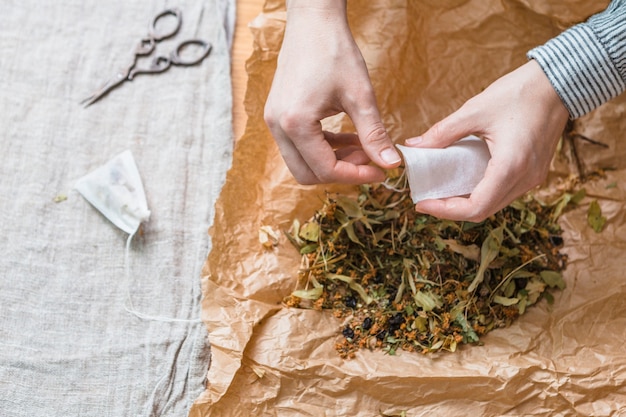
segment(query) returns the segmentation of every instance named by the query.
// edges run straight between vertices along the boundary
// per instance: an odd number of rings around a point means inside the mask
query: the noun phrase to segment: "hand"
[[[381,168],[391,168],[399,165],[400,159],[382,123],[365,63],[350,31],[347,21],[345,0],[289,0],[288,5],[286,30],[272,86],[265,107],[265,120],[278,145],[284,160],[298,182],[305,184],[326,183],[330,182],[359,184],[384,180],[385,176],[381,169],[369,163],[373,162]],[[321,120],[344,111],[351,118],[357,133],[330,133],[322,130]]]
[[[464,220],[479,222],[508,205],[515,199],[545,180],[555,150],[569,116],[568,112],[539,65],[534,61],[530,61],[521,67],[497,80],[481,93],[467,101],[460,109],[434,125],[420,137],[408,139],[405,143],[409,146],[438,148],[445,147],[470,134],[476,134],[485,140],[492,155],[483,178],[468,198],[459,197],[421,201],[416,206],[417,211],[452,220]]]

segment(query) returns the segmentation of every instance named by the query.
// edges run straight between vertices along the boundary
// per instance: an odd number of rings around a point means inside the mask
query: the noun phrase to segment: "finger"
[[[384,127],[377,107],[373,91],[366,91],[363,95],[359,95],[355,100],[347,100],[344,104],[344,108],[354,124],[362,147],[365,152],[374,163],[383,168],[392,168],[398,166],[401,161],[400,156],[395,148]]]
[[[336,133],[324,131],[324,136],[327,141],[335,151],[335,156],[337,160],[341,160],[354,165],[367,165],[372,161],[362,148],[357,134],[351,133]]]
[[[362,165],[369,164],[371,161],[367,155],[360,146],[351,146],[338,149],[335,152],[336,158],[355,165]]]
[[[316,179],[312,179],[306,173],[302,174],[302,178],[296,177],[298,181],[303,183],[303,179],[309,183],[342,183],[359,184],[371,182],[378,182],[384,180],[384,173],[376,167],[363,164],[361,165],[337,159],[332,145],[328,142],[319,122],[299,123],[288,124],[283,133],[284,142],[280,151],[290,155],[292,164],[288,165],[293,172],[312,171]],[[333,136],[338,141],[351,142],[349,135],[338,135]],[[306,169],[296,167],[295,161],[304,162],[308,168]]]
[[[315,174],[310,168],[307,163],[291,140],[281,131],[277,131],[273,136],[285,163],[297,182],[301,184],[315,184],[319,183],[319,180]]]
[[[338,159],[331,145],[326,140],[295,140],[294,142],[299,153],[316,176],[319,183],[338,183],[359,184],[383,181],[385,177],[383,172],[377,167],[362,163],[363,162],[360,158],[344,160]]]
[[[270,92],[264,111],[264,119],[277,145],[285,163],[296,180],[302,184],[313,184],[320,183],[316,175],[310,168],[305,160],[302,156],[289,135],[283,128],[284,121],[284,117],[279,117],[280,112],[276,112],[272,103],[272,92]],[[323,136],[320,125],[318,134]],[[292,118],[285,118],[289,123]]]
[[[371,160],[363,150],[357,135],[353,133],[334,133],[325,131],[324,134],[327,140],[335,150],[336,158],[357,165],[369,164]]]
[[[481,134],[480,130],[477,126],[477,115],[471,109],[471,104],[469,101],[459,109],[445,118],[431,126],[425,133],[417,137],[407,139],[405,142],[406,146],[436,148],[441,148],[446,147],[459,140],[472,134]]]
[[[353,145],[361,148],[359,139],[357,134],[351,133],[336,133],[325,131],[323,131],[325,138],[329,143],[332,147],[336,148]]]
[[[384,180],[384,173],[378,168],[365,164],[363,158],[351,158],[347,161],[341,161],[337,159],[333,147],[326,139],[327,132],[323,132],[319,122],[299,123],[291,123],[288,117],[286,123],[277,123],[269,116],[266,121],[273,135],[285,162],[297,181],[302,184],[338,183],[361,184],[371,182],[379,182]],[[353,134],[330,134],[334,143],[354,143],[355,139]]]
[[[436,217],[459,221],[465,221],[480,222],[505,207],[527,190],[520,186],[520,181],[515,176],[509,175],[507,170],[500,174],[496,174],[500,168],[490,165],[486,170],[484,178],[475,188],[469,197],[456,197],[434,200],[424,200],[416,204],[416,210]]]

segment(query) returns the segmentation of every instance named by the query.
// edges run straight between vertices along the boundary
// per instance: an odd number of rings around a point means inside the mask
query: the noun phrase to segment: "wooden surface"
[[[248,27],[248,23],[256,17],[261,12],[264,3],[263,0],[237,0],[237,8],[236,27],[234,36],[232,57],[232,67],[231,71],[232,77],[233,101],[233,127],[235,141],[243,135],[247,119],[244,107],[244,100],[247,82],[247,74],[245,68],[246,60],[250,57],[253,47],[253,41],[251,33]]]

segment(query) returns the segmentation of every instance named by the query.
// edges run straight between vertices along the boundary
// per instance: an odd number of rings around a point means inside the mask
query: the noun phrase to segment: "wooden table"
[[[233,100],[233,128],[235,140],[239,139],[244,133],[247,117],[244,107],[244,100],[247,83],[247,73],[245,69],[245,63],[252,53],[253,47],[253,40],[252,35],[248,27],[248,23],[256,17],[262,10],[264,0],[237,0],[236,26],[234,36],[232,56],[232,66],[231,70],[232,78]]]

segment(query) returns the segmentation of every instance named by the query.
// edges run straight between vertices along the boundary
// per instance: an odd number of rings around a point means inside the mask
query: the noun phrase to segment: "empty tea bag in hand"
[[[488,147],[484,141],[475,136],[469,136],[445,148],[418,148],[396,145],[403,155],[406,173],[409,185],[413,203],[428,199],[437,199],[470,194],[483,177],[490,158]]]
[[[87,175],[78,180],[75,187],[81,194],[88,201],[116,226],[130,235],[134,235],[138,229],[141,223],[149,219],[150,213],[148,209],[144,190],[138,170],[131,152],[127,150]]]

